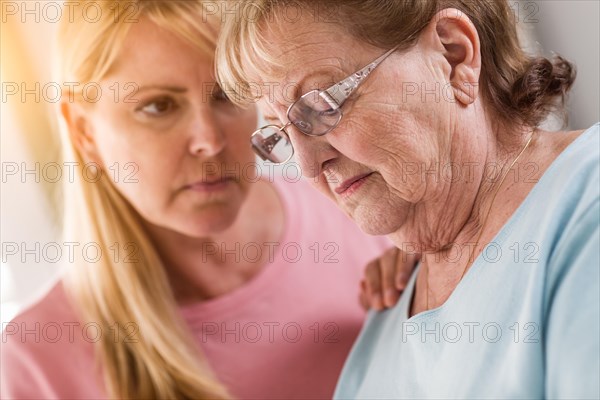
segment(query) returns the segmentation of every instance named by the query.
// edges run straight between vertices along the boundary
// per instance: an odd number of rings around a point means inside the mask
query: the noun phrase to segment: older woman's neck
[[[549,166],[564,149],[583,132],[579,131],[559,133],[536,130],[530,143],[513,166],[513,162],[521,152],[529,140],[532,130],[518,127],[511,130],[491,130],[486,133],[489,143],[486,147],[485,163],[497,163],[497,172],[486,180],[479,165],[477,185],[463,186],[464,195],[454,194],[458,202],[463,201],[465,206],[456,209],[458,213],[467,213],[467,217],[462,219],[461,224],[449,225],[445,228],[438,225],[441,233],[436,237],[440,240],[435,244],[428,238],[422,242],[423,256],[423,268],[417,280],[417,292],[413,311],[417,312],[442,305],[447,299],[483,250],[496,236],[527,196]],[[503,183],[501,180],[512,164],[510,171]]]
[[[518,174],[508,173],[505,180],[501,182],[506,173],[529,139],[532,130],[519,127],[509,128],[492,123],[484,118],[478,119],[469,119],[469,123],[458,121],[450,128],[450,163],[454,166],[451,179],[443,179],[424,202],[415,205],[409,223],[390,237],[401,249],[408,243],[416,244],[416,248],[423,253],[424,264],[430,272],[430,290],[435,290],[438,294],[438,300],[444,299],[449,295],[481,248],[476,242],[493,238],[482,234],[496,232],[515,206],[513,202],[493,198],[497,193],[522,189],[518,183]],[[520,155],[520,162],[527,162],[531,155],[529,151]],[[405,236],[403,232],[412,232],[410,237]]]
[[[467,154],[465,162],[472,167],[473,176],[468,176],[467,180],[472,178],[472,183],[459,181],[453,186],[459,203],[458,207],[467,215],[465,222],[459,226],[455,226],[455,234],[447,244],[456,243],[467,243],[477,238],[491,218],[498,218],[498,212],[506,208],[506,203],[499,203],[497,197],[500,191],[507,191],[520,190],[523,179],[522,167],[528,163],[540,161],[534,159],[534,148],[539,142],[533,142],[534,128],[522,126],[511,126],[504,124],[490,122],[486,120],[475,126],[475,130],[468,133],[466,138],[481,138],[482,144],[464,152]]]
[[[437,176],[428,171],[422,178],[428,188],[423,200],[414,205],[407,223],[389,237],[399,246],[408,243],[416,244],[418,249],[423,252],[446,252],[456,245],[465,245],[478,234],[495,192],[499,187],[503,176],[524,146],[531,133],[531,129],[513,127],[509,128],[493,124],[487,119],[474,116],[467,121],[456,120],[452,126],[437,128],[441,131],[451,132],[447,138],[449,149],[440,157]],[[510,173],[502,186],[515,180],[514,174]],[[524,161],[527,155],[522,154],[520,159]],[[410,236],[406,236],[405,232],[410,232]]]

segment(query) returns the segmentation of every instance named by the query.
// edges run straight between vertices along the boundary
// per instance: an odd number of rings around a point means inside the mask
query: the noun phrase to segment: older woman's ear
[[[475,101],[478,95],[478,85],[481,68],[480,42],[477,29],[465,13],[456,9],[448,8],[437,13],[424,33],[427,37],[426,41],[433,50],[440,51],[448,65],[444,69],[447,74],[446,78],[451,83],[455,98],[466,106]]]
[[[92,128],[85,111],[82,105],[76,102],[62,102],[60,106],[60,110],[66,124],[72,144],[82,156],[85,162],[93,162],[100,163],[100,159],[92,133]]]

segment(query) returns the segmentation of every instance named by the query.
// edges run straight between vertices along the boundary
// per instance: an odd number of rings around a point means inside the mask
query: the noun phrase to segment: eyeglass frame
[[[304,94],[290,105],[287,110],[286,115],[288,121],[284,126],[269,124],[261,127],[254,132],[251,136],[251,142],[254,152],[265,161],[278,165],[284,164],[290,160],[294,154],[294,149],[289,135],[285,130],[288,126],[293,125],[303,134],[314,137],[323,136],[336,128],[343,117],[342,107],[345,102],[361,85],[372,72],[386,59],[401,46],[397,45],[367,65],[326,89],[321,91],[317,89],[311,90]],[[319,96],[335,110],[339,112],[339,119],[328,130],[322,133],[316,134],[306,132],[292,122],[290,118],[290,112],[295,105],[310,94]],[[285,161],[279,162],[274,162],[263,157],[252,141],[253,137],[269,127],[277,128],[277,132],[280,136],[284,135],[286,139],[292,147],[290,156]]]

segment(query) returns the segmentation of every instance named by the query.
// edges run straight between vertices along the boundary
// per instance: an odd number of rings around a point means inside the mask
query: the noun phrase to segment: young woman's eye
[[[220,87],[216,87],[213,91],[212,93],[212,97],[215,102],[220,103],[225,103],[232,104],[229,98],[224,91]]]
[[[161,116],[169,113],[173,111],[176,107],[175,102],[170,98],[161,98],[152,101],[139,108],[138,111],[144,112],[146,114],[152,116]]]

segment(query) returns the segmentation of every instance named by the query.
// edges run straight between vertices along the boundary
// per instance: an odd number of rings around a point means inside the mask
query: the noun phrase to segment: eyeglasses
[[[251,139],[252,148],[256,154],[264,160],[277,164],[282,164],[290,160],[294,153],[293,146],[285,129],[291,125],[295,126],[299,131],[309,136],[321,136],[331,131],[338,126],[343,116],[341,108],[350,95],[358,88],[377,66],[396,50],[400,46],[396,46],[363,68],[323,91],[315,90],[310,91],[302,96],[287,109],[287,118],[289,122],[283,126],[273,125],[264,126],[253,133]]]

